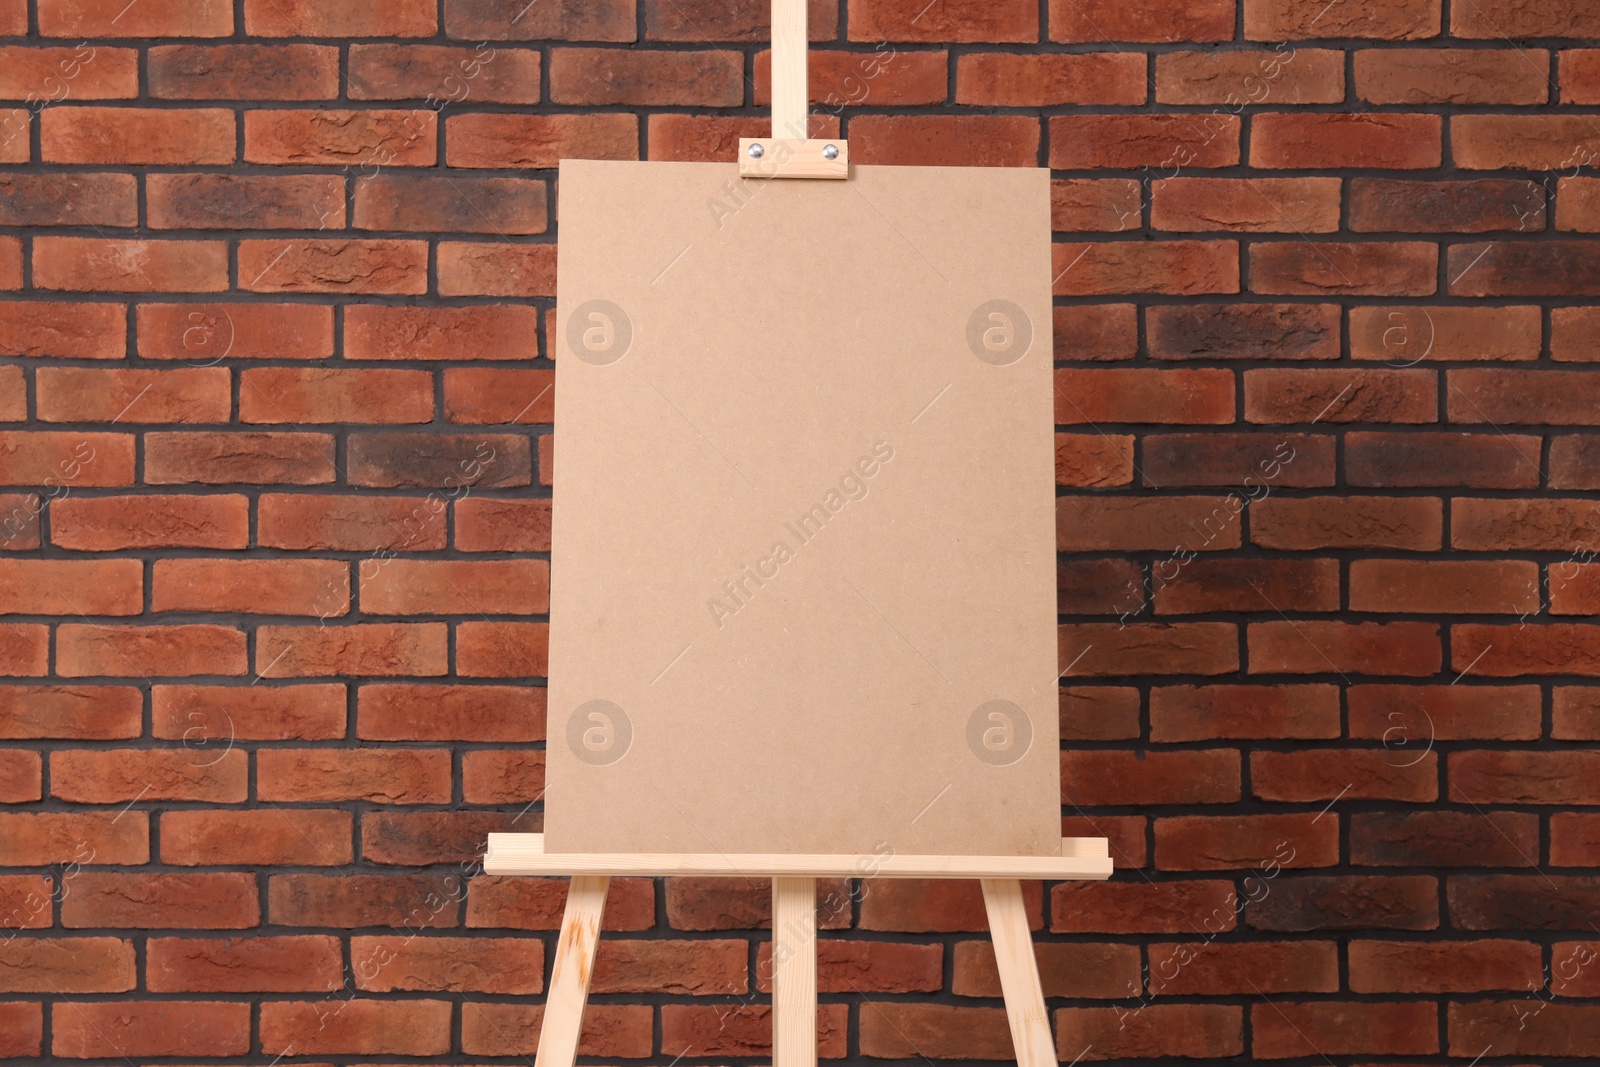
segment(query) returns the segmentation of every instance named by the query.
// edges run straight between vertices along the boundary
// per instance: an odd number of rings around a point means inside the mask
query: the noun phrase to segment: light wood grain
[[[538,1067],[574,1067],[583,1014],[590,985],[609,883],[608,876],[578,875],[571,880],[542,1021],[537,1056]]]
[[[772,64],[773,138],[805,139],[809,136],[808,119],[809,104],[807,56],[808,51],[807,0],[772,0]]]
[[[1056,1067],[1057,1061],[1020,883],[1011,879],[986,878],[981,883],[1018,1067]]]
[[[752,178],[788,178],[847,179],[849,175],[848,143],[844,140],[814,139],[809,140],[742,138],[740,142],[739,167],[741,176]],[[760,158],[750,156],[750,147],[754,143],[763,146]],[[830,160],[824,153],[830,145],[837,150],[837,156]]]
[[[889,853],[854,855],[765,854],[593,853],[546,854],[542,834],[490,833],[484,864],[485,872],[492,875],[563,875],[652,876],[697,875],[764,877],[800,876],[807,877],[1104,880],[1113,872],[1105,837],[1062,838],[1061,856],[915,856]]]
[[[773,878],[772,952],[773,968],[773,1067],[816,1067],[817,973],[816,950],[816,883],[814,877],[789,877]]]

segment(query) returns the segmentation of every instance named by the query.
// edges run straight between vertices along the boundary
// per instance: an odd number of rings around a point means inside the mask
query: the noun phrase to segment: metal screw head
[[[836,145],[830,144],[825,146],[822,153],[825,159],[830,160],[834,160],[838,158],[839,154],[839,150]]]
[[[749,145],[748,153],[750,157],[758,159],[764,156],[764,147],[758,143]]]

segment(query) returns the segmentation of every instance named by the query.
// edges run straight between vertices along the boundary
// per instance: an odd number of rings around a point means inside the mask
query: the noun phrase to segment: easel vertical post
[[[772,64],[773,139],[805,140],[809,135],[809,101],[807,55],[808,45],[808,0],[772,0]]]
[[[542,1020],[537,1055],[537,1067],[574,1067],[585,1005],[591,981],[609,883],[608,876],[574,875],[571,880]]]
[[[774,877],[773,882],[772,949],[773,971],[773,1067],[816,1067],[817,983],[816,938],[816,881],[810,877]]]
[[[1057,1067],[1053,1037],[1046,1008],[1020,883],[1014,879],[983,879],[981,883],[1018,1067]]]

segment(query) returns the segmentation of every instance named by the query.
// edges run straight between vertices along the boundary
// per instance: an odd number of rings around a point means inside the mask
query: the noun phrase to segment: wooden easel
[[[1056,1067],[1055,1047],[1039,977],[1020,883],[1020,879],[1101,880],[1111,875],[1107,838],[1063,838],[1060,857],[876,856],[773,854],[732,855],[700,854],[545,854],[542,834],[490,833],[484,867],[489,875],[570,876],[571,881],[543,1017],[535,1067],[573,1067],[611,876],[671,876],[772,877],[773,898],[773,1067],[816,1067],[816,879],[831,877],[980,879],[1018,1067]]]
[[[543,834],[490,833],[483,869],[496,876],[569,876],[571,880],[542,1021],[535,1067],[573,1067],[611,876],[670,876],[771,877],[773,896],[773,1067],[817,1067],[816,879],[821,878],[980,879],[1017,1061],[1021,1067],[1056,1067],[1055,1046],[1037,969],[1020,880],[1103,880],[1112,874],[1107,838],[1062,838],[1059,856],[952,856],[753,854],[546,854]],[[808,138],[807,0],[773,0],[773,138],[740,140],[739,172],[747,178],[848,179],[848,147],[845,141]]]

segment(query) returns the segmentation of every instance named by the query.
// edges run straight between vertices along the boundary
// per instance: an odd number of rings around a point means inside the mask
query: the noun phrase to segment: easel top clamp
[[[806,0],[772,0],[772,83],[773,135],[770,139],[740,138],[738,164],[742,178],[847,179],[849,174],[848,143],[842,139],[828,140],[809,138],[808,35],[808,12]]]

